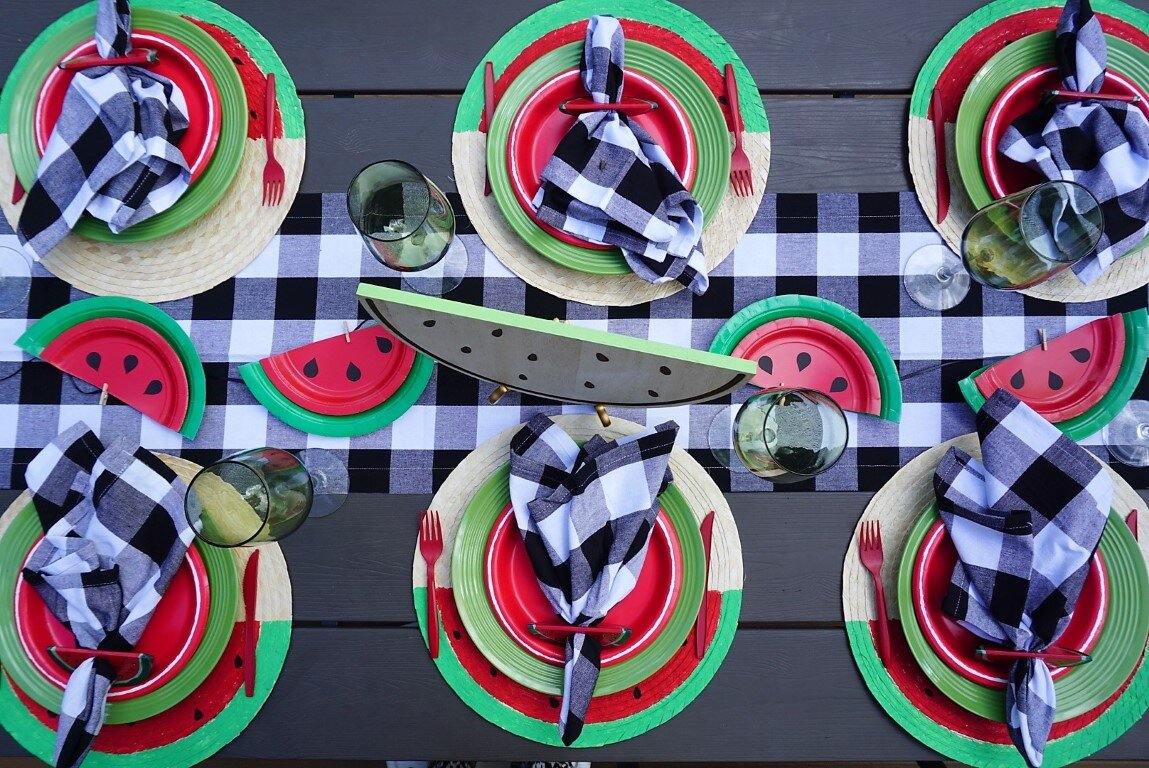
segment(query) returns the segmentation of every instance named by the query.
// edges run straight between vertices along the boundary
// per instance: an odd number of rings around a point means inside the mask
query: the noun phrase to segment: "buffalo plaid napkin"
[[[554,227],[584,239],[619,247],[633,273],[654,284],[677,280],[702,295],[708,287],[707,266],[700,242],[703,229],[703,212],[685,187],[665,152],[635,120],[614,110],[582,114],[560,143],[541,175],[542,184],[533,202],[539,219]],[[610,16],[594,16],[588,21],[584,53],[580,66],[583,84],[596,103],[617,103],[623,96],[624,36],[618,20]]]
[[[68,87],[60,117],[53,129],[18,223],[18,237],[30,255],[38,261],[64,239],[85,211],[105,222],[117,233],[170,208],[188,188],[190,173],[186,161],[178,146],[188,126],[187,108],[183,94],[171,81],[136,66],[104,66],[78,71]],[[131,49],[131,16],[129,0],[99,0],[96,21],[97,52],[105,58],[127,54]]]
[[[983,457],[981,462],[952,447],[937,467],[934,482],[939,512],[959,555],[942,609],[979,637],[1015,650],[1041,650],[1053,643],[1067,626],[1109,514],[1114,485],[1102,464],[1006,390],[997,390],[978,412],[977,423]],[[1040,766],[1056,707],[1055,689],[1046,663],[1036,659],[1020,659],[1010,668],[1006,692],[1006,722],[1013,741],[1031,766]]]
[[[1012,159],[1030,166],[1050,180],[1063,179],[1083,184],[1101,204],[1105,228],[1094,256],[1079,261],[1073,268],[1083,282],[1092,282],[1117,259],[1134,248],[1149,232],[1149,122],[1137,106],[1111,100],[1069,102],[1043,106],[1015,120],[1002,138],[997,149]],[[1096,93],[1103,90],[1107,60],[1107,48],[1104,33],[1087,0],[1067,0],[1058,24],[1055,48],[1058,67],[1067,90]]]
[[[556,614],[576,626],[594,626],[634,588],[644,562],[649,539],[659,508],[657,497],[673,480],[667,464],[679,426],[672,422],[612,441],[595,435],[582,448],[547,416],[537,415],[511,439],[510,494],[516,521],[538,580]],[[595,637],[574,633],[567,638],[563,701],[558,726],[564,743],[570,745],[581,732],[599,673],[601,645]]]
[[[74,633],[79,647],[113,651],[129,651],[136,644],[186,553],[192,534],[182,510],[186,485],[152,453],[136,446],[119,444],[106,446],[82,423],[77,423],[44,448],[28,465],[25,479],[46,535],[30,557],[23,574],[58,619]],[[106,660],[87,660],[74,670],[64,691],[53,760],[58,768],[79,766],[103,724],[106,698],[115,673]]]

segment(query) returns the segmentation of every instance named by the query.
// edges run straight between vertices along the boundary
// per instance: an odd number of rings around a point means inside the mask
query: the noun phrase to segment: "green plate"
[[[387,426],[406,412],[425,390],[434,369],[434,361],[422,353],[417,353],[410,373],[393,395],[381,404],[362,413],[344,416],[331,416],[312,412],[289,400],[274,387],[259,362],[247,363],[238,368],[245,383],[256,398],[271,414],[290,426],[307,433],[332,437],[343,437],[364,435]]]
[[[106,722],[112,724],[135,722],[156,715],[181,701],[201,684],[219,660],[233,631],[237,611],[239,590],[233,557],[229,550],[203,545],[195,543],[205,565],[210,585],[210,600],[206,629],[198,647],[189,661],[168,683],[153,692],[135,698],[108,702]],[[30,698],[54,712],[60,712],[63,691],[39,674],[24,653],[16,631],[13,600],[18,574],[18,564],[22,563],[43,530],[33,505],[29,503],[15,515],[0,544],[0,604],[0,653],[5,671]]]
[[[486,145],[488,174],[497,204],[513,230],[543,256],[556,263],[584,273],[605,275],[628,274],[630,270],[618,249],[608,251],[583,248],[561,241],[542,230],[523,210],[513,192],[506,164],[506,150],[513,118],[524,101],[554,75],[578,67],[584,48],[583,43],[572,43],[553,50],[531,63],[511,84],[497,106]],[[718,209],[726,193],[730,159],[730,138],[721,108],[708,88],[695,72],[674,55],[638,41],[626,41],[626,68],[646,74],[666,88],[681,104],[695,132],[698,150],[698,169],[691,189],[706,217]]]
[[[488,601],[484,576],[484,560],[490,531],[509,501],[509,465],[505,465],[483,484],[465,511],[457,533],[451,562],[452,586],[462,622],[477,647],[492,664],[511,679],[534,690],[561,697],[563,687],[563,668],[543,661],[527,653],[500,626]],[[672,484],[660,497],[660,502],[678,536],[683,556],[683,581],[680,595],[667,625],[647,648],[628,659],[602,669],[595,690],[596,697],[633,687],[664,666],[686,639],[695,622],[705,589],[705,559],[697,519],[679,490]]]
[[[900,419],[903,398],[900,380],[896,365],[885,344],[873,328],[860,317],[839,304],[815,296],[799,295],[786,295],[763,299],[742,309],[722,326],[711,343],[710,351],[718,354],[731,355],[745,336],[755,329],[769,322],[788,317],[805,317],[829,323],[844,332],[859,345],[871,362],[878,377],[881,402],[880,418],[896,422]]]
[[[1149,577],[1138,545],[1121,516],[1112,511],[1099,546],[1107,566],[1110,603],[1103,629],[1092,652],[1093,661],[1074,670],[1055,681],[1057,701],[1056,721],[1064,721],[1088,712],[1101,704],[1124,685],[1139,664],[1149,630]],[[919,627],[913,605],[912,587],[914,562],[928,530],[939,519],[935,504],[931,504],[918,519],[909,533],[898,573],[898,600],[900,617],[911,652],[926,675],[942,693],[967,710],[990,720],[1004,721],[1005,693],[1001,690],[984,687],[961,676],[936,655]]]
[[[139,242],[170,235],[192,223],[214,206],[228,190],[239,168],[245,150],[248,116],[245,90],[236,67],[221,46],[202,28],[176,14],[140,6],[132,8],[134,28],[164,33],[181,41],[205,63],[219,91],[222,115],[220,136],[207,168],[173,207],[116,235],[102,222],[88,215],[81,217],[73,231],[89,239],[107,242]],[[95,20],[93,13],[52,25],[34,41],[22,56],[4,88],[13,92],[7,124],[10,145],[16,172],[25,189],[30,189],[35,180],[40,158],[34,138],[34,115],[37,98],[45,76],[67,52],[92,37]]]

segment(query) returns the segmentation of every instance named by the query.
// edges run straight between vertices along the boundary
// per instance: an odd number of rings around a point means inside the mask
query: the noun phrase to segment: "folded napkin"
[[[700,296],[708,287],[707,266],[701,245],[703,214],[663,150],[636,120],[612,110],[582,114],[565,136],[541,175],[542,184],[533,201],[539,220],[583,239],[619,247],[632,271],[651,284],[678,280]],[[580,69],[584,86],[595,103],[614,103],[622,99],[624,79],[624,35],[617,18],[599,15],[589,19]]]
[[[46,536],[35,548],[23,574],[55,616],[74,633],[79,647],[112,651],[130,651],[140,637],[185,555],[193,536],[182,510],[186,484],[151,452],[129,444],[103,445],[84,423],[77,423],[44,448],[28,465],[25,478]],[[53,760],[58,768],[79,766],[104,722],[105,701],[115,672],[105,660],[87,660],[74,670],[64,690]]]
[[[37,261],[48,253],[69,233],[85,210],[102,221],[116,234],[171,207],[187,189],[190,178],[188,165],[178,146],[188,126],[188,110],[182,92],[169,80],[137,66],[105,66],[77,71],[65,95],[63,108],[46,147],[18,223],[18,236],[26,251]],[[99,54],[105,58],[127,54],[131,49],[131,14],[129,0],[98,0],[95,37]]]
[[[556,613],[569,624],[593,627],[634,588],[639,576],[659,506],[657,497],[673,480],[667,464],[679,426],[672,422],[612,441],[595,435],[581,447],[547,416],[537,415],[511,439],[510,494],[516,521],[539,583]],[[599,673],[601,644],[595,637],[574,633],[567,638],[563,701],[558,726],[564,743],[570,745],[581,732]]]
[[[959,556],[942,609],[977,636],[1014,650],[1039,651],[1054,643],[1067,626],[1109,514],[1114,485],[1105,468],[1084,449],[1007,391],[999,389],[988,399],[976,417],[983,458],[979,461],[952,447],[939,463],[934,479],[938,508]],[[1031,766],[1040,766],[1057,704],[1050,670],[1042,659],[1020,659],[1010,668],[1006,692],[1006,722],[1011,738]]]
[[[1004,133],[997,150],[1014,160],[1028,165],[1049,180],[1063,179],[1080,183],[1092,193],[1100,204],[1104,219],[1104,231],[1094,254],[1073,266],[1082,283],[1091,283],[1116,260],[1131,250],[1149,233],[1149,121],[1136,105],[1107,100],[1066,102],[1043,106],[1017,119]],[[1108,51],[1099,19],[1093,14],[1088,0],[1068,0],[1058,23],[1055,52],[1065,89],[1082,92],[1103,91]]]

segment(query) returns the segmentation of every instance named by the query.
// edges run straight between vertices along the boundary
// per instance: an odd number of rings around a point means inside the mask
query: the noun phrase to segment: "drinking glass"
[[[1131,400],[1103,430],[1102,437],[1112,457],[1129,466],[1140,467],[1149,466],[1149,401],[1139,400]]]
[[[1004,197],[983,208],[971,218],[962,236],[961,247],[963,261],[973,278],[990,287],[1003,290],[1017,290],[1031,287],[1052,277],[1094,252],[1103,232],[1103,215],[1096,198],[1083,186],[1072,181],[1050,181]]]
[[[448,292],[460,284],[464,276],[467,262],[466,251],[462,244],[454,242],[455,222],[452,207],[441,190],[412,165],[397,159],[373,163],[362,170],[352,179],[347,192],[347,207],[350,218],[373,256],[382,264],[403,274],[404,283],[417,292],[436,295]]]
[[[957,306],[968,294],[971,279],[960,260],[947,246],[940,244],[931,244],[916,250],[907,261],[903,273],[903,283],[910,298],[925,309],[939,311]]]
[[[220,547],[248,546],[281,540],[299,528],[309,516],[320,517],[335,511],[346,499],[348,482],[346,466],[328,450],[312,449],[295,454],[281,449],[265,447],[236,453],[202,469],[190,482],[185,500],[185,515],[195,535],[209,544]]]
[[[23,252],[7,247],[0,247],[0,314],[8,312],[22,305],[29,293],[31,282],[31,264]]]

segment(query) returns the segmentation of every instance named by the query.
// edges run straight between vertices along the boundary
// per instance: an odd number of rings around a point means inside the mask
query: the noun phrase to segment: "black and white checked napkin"
[[[673,421],[612,441],[595,435],[581,447],[561,428],[544,415],[537,415],[510,442],[510,494],[516,520],[539,583],[557,615],[574,626],[592,626],[604,618],[609,610],[629,594],[639,578],[659,506],[657,497],[673,480],[668,466],[678,427]],[[595,637],[574,633],[567,638],[563,701],[558,725],[565,745],[573,743],[581,732],[599,673],[601,645]]]
[[[1044,106],[1019,118],[1007,129],[997,149],[1013,160],[1029,165],[1050,180],[1063,179],[1080,183],[1098,199],[1104,218],[1104,230],[1095,254],[1073,265],[1081,281],[1091,283],[1117,259],[1129,252],[1149,233],[1149,122],[1137,106],[1116,101],[1070,101]],[[1107,61],[1107,45],[1100,21],[1093,13],[1088,0],[1067,0],[1058,24],[1055,47],[1057,63],[1066,89],[1090,93],[1103,91]]]
[[[933,479],[939,512],[959,555],[942,609],[984,640],[1017,650],[1038,651],[1052,644],[1067,626],[1109,514],[1114,484],[1103,466],[1090,454],[1006,390],[996,390],[977,415],[982,461],[951,447],[940,462]],[[1057,704],[1050,671],[1042,659],[1020,659],[1010,668],[1006,692],[1006,722],[1011,738],[1031,766],[1040,766]]]
[[[582,114],[564,137],[541,175],[542,184],[533,202],[539,219],[554,227],[584,239],[620,247],[631,271],[652,284],[678,280],[700,296],[708,287],[707,266],[702,249],[703,211],[684,186],[666,153],[636,121],[613,110]],[[624,80],[624,35],[617,18],[601,15],[589,19],[580,70],[585,88],[595,103],[614,103],[622,99]]]
[[[28,253],[37,261],[48,253],[68,234],[85,211],[108,224],[116,234],[171,207],[188,188],[190,177],[188,165],[178,146],[188,126],[188,110],[182,92],[169,80],[137,66],[104,66],[78,71],[69,85],[60,116],[47,143],[18,224],[18,237]],[[106,58],[127,54],[131,49],[131,13],[129,0],[98,0],[95,37],[99,54]]]
[[[185,555],[193,536],[183,512],[185,483],[155,455],[132,444],[105,445],[80,421],[43,449],[29,464],[25,476],[45,534],[24,568],[24,577],[46,603],[53,614],[73,632],[79,647],[112,651],[130,651],[137,642]],[[105,701],[115,674],[109,662],[97,659],[85,661],[73,672],[64,691],[54,755],[57,768],[70,768],[81,764],[104,721]]]

